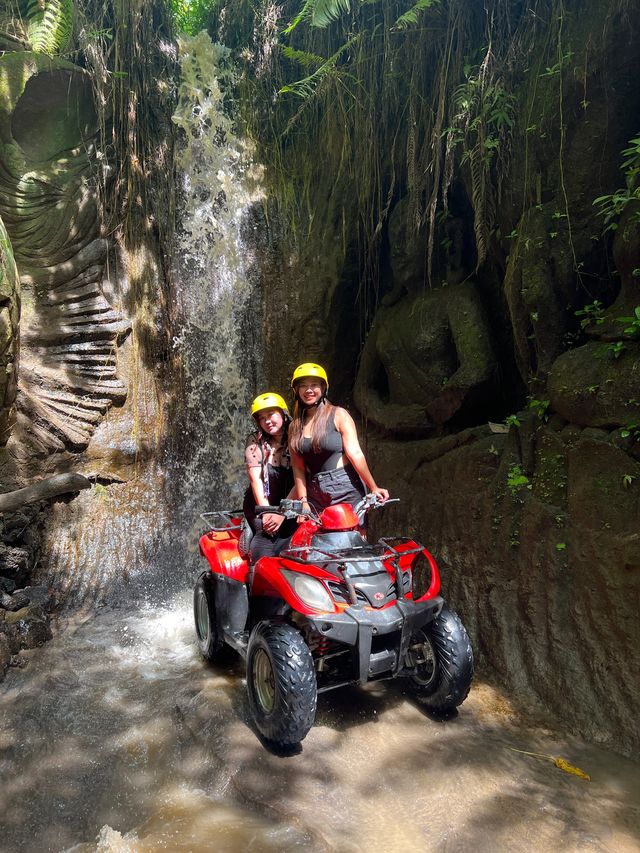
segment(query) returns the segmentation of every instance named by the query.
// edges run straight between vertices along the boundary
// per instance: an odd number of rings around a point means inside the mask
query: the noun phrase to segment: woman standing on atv
[[[374,493],[383,501],[389,499],[389,491],[377,486],[360,446],[354,421],[345,409],[333,405],[327,400],[328,378],[323,366],[313,363],[303,363],[294,370],[291,384],[295,397],[293,420],[289,430],[289,447],[298,499],[311,504],[318,511],[328,506],[344,502],[355,506],[368,491]]]
[[[278,505],[282,499],[287,497],[293,486],[293,478],[287,442],[287,432],[291,418],[285,401],[279,394],[268,392],[255,397],[251,407],[251,414],[259,429],[251,438],[245,450],[245,461],[250,484],[244,495],[243,512],[254,533],[250,546],[251,562],[255,562],[260,556],[268,556],[278,553],[295,530],[296,521],[284,521],[284,516],[274,513],[258,513],[257,508],[261,506]]]

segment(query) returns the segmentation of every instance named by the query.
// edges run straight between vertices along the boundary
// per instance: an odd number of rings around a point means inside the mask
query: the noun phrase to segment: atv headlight
[[[298,598],[308,606],[316,610],[323,611],[335,611],[335,606],[332,597],[321,582],[313,578],[308,575],[292,571],[282,570],[282,574],[294,591]]]

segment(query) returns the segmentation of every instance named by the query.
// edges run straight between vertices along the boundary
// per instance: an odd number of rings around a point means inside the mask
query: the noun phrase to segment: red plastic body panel
[[[322,524],[322,528],[327,531],[346,531],[356,529],[359,525],[359,520],[350,504],[343,503],[326,507],[321,513],[320,518]]]
[[[279,557],[262,557],[256,564],[254,577],[252,585],[252,595],[276,597],[284,599],[295,611],[307,615],[315,616],[320,612],[336,612],[339,608],[335,607],[332,611],[319,611],[311,608],[298,597],[282,575],[280,570],[284,569],[301,574],[305,574],[321,580],[338,580],[335,576],[321,568],[313,565],[306,565],[303,571],[299,563]]]
[[[203,535],[199,541],[201,554],[207,559],[212,572],[224,575],[240,582],[246,582],[249,574],[249,568],[248,561],[240,556],[238,545],[240,530],[236,531],[212,531]]]
[[[291,541],[291,547],[309,547],[313,536],[320,528],[318,524],[309,519],[307,519],[300,524],[292,536]]]

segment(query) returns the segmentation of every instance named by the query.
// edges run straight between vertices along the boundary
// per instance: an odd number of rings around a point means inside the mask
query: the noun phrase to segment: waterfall
[[[256,390],[257,345],[253,319],[261,310],[255,280],[252,210],[264,197],[261,185],[262,171],[255,161],[252,145],[237,133],[234,112],[235,75],[230,51],[203,32],[194,37],[181,36],[179,46],[181,80],[173,122],[182,130],[177,159],[180,200],[174,272],[183,326],[172,342],[182,360],[185,376],[185,424],[189,457],[182,460],[177,476],[181,478],[179,490],[185,523],[190,531],[187,546],[191,552],[197,549],[198,513],[212,509],[238,507],[246,484],[242,462],[245,439],[251,426],[248,414],[249,403]]]

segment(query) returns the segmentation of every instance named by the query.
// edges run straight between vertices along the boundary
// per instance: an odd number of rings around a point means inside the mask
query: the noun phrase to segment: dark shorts
[[[328,506],[342,503],[349,503],[354,507],[366,493],[365,487],[354,468],[350,464],[330,471],[321,472],[311,477],[308,482],[308,500],[318,512]]]
[[[282,550],[289,546],[290,539],[297,528],[297,523],[295,519],[284,520],[277,532],[272,536],[263,531],[261,518],[257,517],[254,522],[256,531],[250,543],[250,560],[251,564],[255,563],[260,557],[267,556],[276,556]]]

